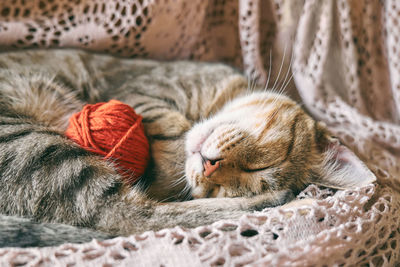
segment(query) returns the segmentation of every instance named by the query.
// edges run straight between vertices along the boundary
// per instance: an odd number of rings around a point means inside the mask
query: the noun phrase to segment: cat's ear
[[[348,148],[340,143],[338,139],[330,135],[323,125],[318,122],[317,129],[317,140],[319,148],[323,154],[324,159],[318,167],[319,176],[314,179],[313,183],[328,187],[340,189],[345,189],[364,186],[375,181],[376,177],[360,159]]]

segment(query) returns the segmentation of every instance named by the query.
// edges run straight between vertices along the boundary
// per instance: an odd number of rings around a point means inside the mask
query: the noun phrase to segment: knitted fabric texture
[[[150,157],[149,152],[149,144],[144,132],[141,116],[135,113],[132,107],[116,100],[112,100],[106,103],[89,104],[85,105],[81,111],[72,115],[70,119],[70,123],[65,133],[67,137],[73,140],[85,149],[94,153],[104,156],[104,159],[112,161],[117,166],[117,170],[123,175],[126,183],[133,183],[143,175]]]
[[[254,266],[394,266],[400,263],[400,107],[400,25],[399,20],[400,4],[398,0],[375,1],[359,0],[183,0],[169,1],[115,0],[58,1],[42,0],[23,1],[3,0],[0,9],[0,44],[3,48],[50,47],[77,47],[132,57],[144,57],[158,59],[185,59],[223,61],[242,69],[249,77],[265,85],[269,77],[269,87],[285,85],[287,93],[302,103],[312,116],[323,122],[374,171],[378,179],[377,184],[351,190],[337,191],[322,189],[312,185],[301,193],[298,198],[313,198],[312,203],[294,207],[271,208],[258,213],[250,213],[237,221],[222,221],[194,229],[174,228],[100,242],[35,249],[0,249],[0,261],[16,265],[23,263],[34,265],[85,265],[188,266],[211,266],[215,265],[238,266],[249,264]]]

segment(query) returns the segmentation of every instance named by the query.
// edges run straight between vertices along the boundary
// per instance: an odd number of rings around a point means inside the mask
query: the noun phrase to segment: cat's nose
[[[212,175],[220,166],[221,165],[220,160],[207,160],[203,163],[204,171],[203,173],[205,177],[208,177]]]

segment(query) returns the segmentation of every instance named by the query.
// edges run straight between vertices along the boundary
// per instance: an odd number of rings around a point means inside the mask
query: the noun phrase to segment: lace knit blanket
[[[140,266],[196,266],[213,265],[238,266],[249,264],[256,266],[359,266],[365,264],[380,266],[393,266],[400,263],[400,54],[400,2],[396,0],[377,1],[357,0],[144,0],[30,0],[3,0],[0,5],[0,45],[3,49],[33,47],[78,47],[125,56],[160,59],[184,59],[222,61],[237,66],[256,82],[284,90],[295,99],[303,102],[306,109],[317,119],[325,122],[327,126],[362,158],[378,177],[377,184],[346,191],[332,191],[311,185],[299,195],[299,199],[314,198],[296,206],[271,208],[242,217],[239,221],[223,221],[194,229],[175,228],[101,242],[95,241],[81,245],[69,244],[46,248],[15,249],[7,248],[0,249],[0,263],[6,265],[64,266],[68,265],[107,266],[119,265]]]

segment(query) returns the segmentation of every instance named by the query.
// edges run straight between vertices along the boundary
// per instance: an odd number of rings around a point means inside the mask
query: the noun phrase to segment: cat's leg
[[[117,235],[127,235],[150,230],[159,230],[165,228],[170,228],[178,225],[181,226],[191,228],[212,223],[224,219],[237,219],[244,215],[257,210],[262,210],[263,208],[276,206],[287,202],[294,198],[293,193],[289,191],[278,191],[273,194],[265,194],[252,197],[200,199],[190,201],[182,202],[158,203],[147,199],[138,193],[133,191],[121,199],[107,200],[99,213],[98,221],[95,227],[99,230],[111,233]]]

